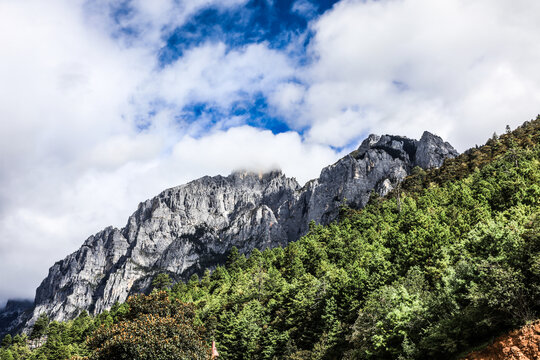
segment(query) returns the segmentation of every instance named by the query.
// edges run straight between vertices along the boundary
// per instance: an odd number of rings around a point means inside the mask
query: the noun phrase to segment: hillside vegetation
[[[359,211],[343,208],[340,221],[324,227],[312,225],[307,235],[286,247],[252,252],[248,259],[233,249],[225,266],[207,272],[200,279],[195,275],[186,283],[170,284],[165,274],[155,279],[155,293],[149,296],[139,295],[92,319],[85,312],[71,322],[48,324],[45,316],[32,337],[47,339],[44,345],[31,351],[20,335],[3,340],[0,359],[67,359],[73,356],[86,356],[90,359],[188,359],[209,358],[210,342],[215,340],[222,359],[445,359],[456,358],[507,330],[540,318],[540,121],[539,117],[515,130],[489,140],[486,144],[445,163],[441,168],[426,172],[418,169],[395,191],[385,198],[373,197],[367,207]]]

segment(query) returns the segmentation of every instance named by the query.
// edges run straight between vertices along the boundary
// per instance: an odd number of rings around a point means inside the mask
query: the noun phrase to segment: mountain
[[[8,329],[12,328],[17,325],[19,319],[24,316],[27,312],[33,308],[33,304],[32,301],[26,300],[8,300],[8,301],[3,309],[0,309],[0,334],[2,329]]]
[[[381,136],[371,135],[356,150],[321,171],[320,176],[301,187],[295,179],[287,177],[278,170],[263,174],[241,171],[226,176],[204,177],[186,184],[166,190],[154,198],[141,203],[122,230],[109,227],[88,238],[78,250],[52,266],[48,274],[36,291],[35,306],[30,317],[19,316],[19,323],[32,324],[42,312],[52,319],[61,321],[73,318],[83,310],[96,314],[110,308],[114,303],[125,301],[130,294],[147,290],[156,274],[166,272],[176,280],[185,280],[194,274],[223,263],[233,247],[246,254],[254,250],[283,246],[298,239],[307,232],[310,223],[327,224],[336,219],[342,206],[346,204],[352,208],[364,208],[373,191],[382,196],[388,193],[417,166],[427,169],[440,166],[446,158],[452,158],[458,155],[455,149],[439,137],[425,131],[420,140],[388,135]]]

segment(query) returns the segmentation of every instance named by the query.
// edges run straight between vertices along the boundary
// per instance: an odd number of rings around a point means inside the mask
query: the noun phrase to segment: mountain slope
[[[196,307],[197,317],[208,331],[204,337],[209,345],[214,339],[221,355],[229,359],[454,359],[460,354],[465,354],[498,335],[540,317],[540,117],[506,136],[509,144],[502,153],[489,150],[502,145],[502,138],[489,140],[488,145],[478,148],[482,161],[460,155],[458,168],[449,160],[438,170],[416,171],[393,196],[377,199],[360,210],[342,208],[339,221],[326,226],[310,226],[308,234],[284,247],[268,248],[262,252],[255,249],[247,257],[232,250],[225,266],[219,266],[199,279],[193,275],[188,282],[178,282],[167,292],[154,293],[159,298],[192,303]],[[117,306],[92,318],[83,312],[75,321],[50,324],[48,343],[32,355],[49,358],[50,349],[59,349],[97,360],[110,359],[100,355],[103,336],[112,325],[119,330],[125,329],[125,313],[141,308],[140,301],[150,301],[145,311],[157,316],[164,311],[158,302],[137,295],[130,302]],[[113,341],[120,359],[123,355],[122,349],[140,346],[139,340],[127,336]],[[140,324],[139,332],[155,334],[160,328],[152,321]],[[419,179],[428,186],[416,188]],[[20,353],[16,345],[7,349]],[[412,178],[414,187],[405,186]],[[463,169],[453,175],[451,169]],[[519,351],[509,349],[519,358]],[[87,335],[92,339],[89,343],[84,341]]]
[[[430,186],[401,194],[401,208],[395,196],[381,199],[359,211],[347,210],[340,222],[312,228],[306,236],[282,249],[278,248],[261,253],[254,251],[248,259],[237,256],[202,279],[173,287],[171,296],[199,305],[202,322],[212,330],[221,353],[230,359],[451,359],[507,329],[519,326],[540,315],[540,145],[536,140],[533,144],[515,146],[487,160],[467,174],[456,174],[456,181],[449,177],[440,185],[435,184],[438,170],[429,171],[422,176]],[[528,138],[540,139],[540,117],[525,133]]]
[[[186,279],[191,275],[222,263],[234,245],[243,254],[253,250],[285,245],[305,234],[311,221],[326,225],[337,218],[340,207],[346,203],[353,208],[360,208],[366,205],[372,190],[383,196],[411,172],[415,166],[431,167],[440,165],[447,158],[456,156],[457,152],[437,136],[425,132],[419,141],[397,136],[371,136],[355,151],[334,164],[323,169],[319,178],[311,181],[301,188],[294,178],[288,178],[279,171],[263,174],[237,172],[227,177],[204,177],[184,185],[166,190],[156,197],[141,203],[124,228],[118,229],[109,227],[87,239],[79,250],[58,262],[50,269],[49,274],[36,291],[35,308],[29,322],[33,323],[41,313],[45,313],[55,320],[71,319],[83,310],[96,314],[111,307],[115,302],[123,302],[129,294],[146,290],[156,273],[167,272],[175,279]]]

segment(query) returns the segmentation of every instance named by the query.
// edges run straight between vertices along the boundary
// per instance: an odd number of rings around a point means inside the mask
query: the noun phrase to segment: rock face
[[[414,166],[420,166],[425,169],[442,165],[445,158],[458,156],[456,150],[449,144],[444,142],[438,137],[429,133],[425,132],[420,141],[398,136],[383,135],[385,136],[371,135],[361,143],[359,148],[334,164],[323,169],[319,178],[308,182],[301,196],[302,210],[307,212],[307,222],[313,220],[317,223],[326,224],[333,220],[337,217],[341,205],[346,204],[351,207],[356,208],[364,207],[368,201],[372,191],[376,191],[379,195],[384,196],[409,174]],[[305,232],[307,224],[304,222],[301,233]]]
[[[441,138],[426,131],[423,134],[418,144],[415,163],[419,166],[425,169],[441,166],[445,158],[450,157],[456,157],[456,151],[448,142],[444,142]]]
[[[184,185],[166,190],[154,198],[141,203],[123,229],[108,228],[88,238],[79,250],[58,262],[50,269],[49,274],[37,290],[34,317],[45,311],[52,319],[65,320],[85,309],[95,314],[109,308],[117,301],[124,301],[129,294],[147,289],[156,273],[167,272],[178,279],[185,279],[194,273],[198,273],[223,261],[232,247],[236,246],[241,252],[248,253],[255,248],[263,249],[272,246],[285,245],[289,240],[288,232],[294,229],[289,220],[289,212],[300,186],[294,179],[286,178],[280,171],[263,174],[237,172],[227,177],[204,177]]]
[[[154,276],[165,271],[177,280],[186,279],[193,274],[223,263],[232,247],[236,246],[244,254],[253,250],[285,245],[305,234],[311,221],[326,224],[336,219],[341,205],[346,204],[357,209],[365,206],[373,190],[384,196],[416,166],[426,168],[440,166],[445,158],[457,156],[457,151],[438,137],[426,132],[419,141],[403,137],[370,135],[357,150],[322,170],[320,177],[301,187],[294,178],[288,178],[279,171],[262,174],[247,172],[236,172],[228,176],[205,177],[165,191],[154,198],[141,203],[124,228],[118,229],[110,227],[88,238],[80,249],[52,266],[47,277],[36,291],[35,307],[30,317],[19,320],[30,326],[41,313],[47,313],[52,320],[64,320],[72,318],[84,309],[94,314],[109,308],[117,301],[125,301],[129,294],[147,290]]]

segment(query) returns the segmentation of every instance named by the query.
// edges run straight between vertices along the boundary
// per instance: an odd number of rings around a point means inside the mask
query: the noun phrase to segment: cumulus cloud
[[[305,144],[299,134],[295,132],[287,132],[275,135],[270,130],[262,130],[247,126],[242,126],[229,129],[228,131],[218,130],[198,140],[188,136],[175,145],[171,159],[175,163],[192,171],[191,177],[201,176],[210,169],[214,170],[209,174],[221,174],[226,173],[232,169],[236,170],[241,169],[256,171],[269,171],[275,169],[281,169],[284,173],[295,177],[302,184],[309,180],[319,176],[320,170],[325,166],[335,161],[340,154],[335,153],[327,147],[316,144]]]
[[[448,139],[461,150],[484,142],[493,131],[503,131],[507,123],[513,127],[535,116],[540,110],[540,72],[537,65],[540,61],[540,51],[535,42],[540,35],[540,28],[536,17],[540,4],[521,0],[511,2],[487,0],[473,1],[430,1],[426,0],[384,1],[362,1],[344,0],[311,24],[314,35],[308,50],[314,60],[312,64],[302,70],[302,79],[307,88],[296,111],[303,116],[288,118],[292,125],[303,126],[311,124],[307,136],[311,141],[334,145],[344,144],[367,132],[399,132],[415,138],[426,128]],[[277,101],[277,106],[283,106],[283,115],[290,113],[290,103]]]
[[[171,31],[187,22],[192,16],[202,9],[211,7],[223,10],[244,5],[248,0],[192,0],[188,1],[166,0],[154,0],[150,1],[140,0],[97,0],[82,2],[75,0],[85,11],[88,23],[94,26],[106,27],[116,39],[120,39],[124,45],[137,45],[157,49],[165,45],[164,33]]]
[[[147,108],[138,110],[143,112],[148,111],[157,103],[169,110],[174,109],[178,112],[186,105],[192,103],[210,103],[220,108],[227,109],[235,102],[244,98],[246,94],[265,93],[269,92],[294,75],[294,68],[285,54],[268,48],[267,44],[252,44],[236,49],[228,50],[224,43],[207,42],[187,52],[183,57],[174,63],[152,73],[138,95],[136,101],[140,106],[144,104]]]

